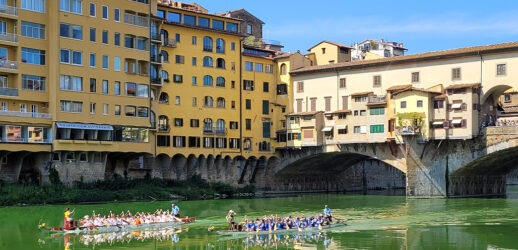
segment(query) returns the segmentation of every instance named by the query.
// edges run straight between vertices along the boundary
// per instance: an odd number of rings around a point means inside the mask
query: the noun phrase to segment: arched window
[[[206,86],[213,86],[213,80],[212,76],[208,75],[205,75],[203,79],[203,85]]]
[[[282,63],[280,67],[281,75],[286,75],[287,74],[286,69],[286,64]]]
[[[223,119],[219,119],[217,120],[216,129],[216,133],[220,134],[224,134],[225,132],[225,121]]]
[[[165,82],[169,82],[169,75],[167,71],[163,70],[161,70],[160,75],[161,78],[164,79]]]
[[[203,66],[206,67],[213,67],[213,59],[211,57],[207,56],[206,55],[203,59]]]
[[[161,131],[168,131],[169,129],[169,121],[168,117],[164,115],[160,115],[158,119],[158,130]]]
[[[168,32],[166,30],[162,29],[160,31],[161,38],[163,45],[167,40],[168,42]]]
[[[167,51],[163,50],[161,50],[162,60],[162,62],[169,62],[169,55]]]
[[[162,92],[160,95],[159,99],[159,103],[166,104],[170,103],[169,102],[169,97],[167,93],[166,92]]]
[[[217,87],[225,87],[225,78],[221,77],[217,77],[216,84]]]
[[[223,58],[219,58],[217,59],[217,63],[216,67],[218,68],[225,69],[225,60]]]
[[[219,38],[216,41],[216,53],[223,53],[221,54],[225,53],[225,41],[223,39]]]
[[[213,41],[211,37],[205,36],[203,39],[203,51],[212,52],[213,50]]]
[[[209,96],[205,96],[204,99],[204,106],[207,107],[213,107],[213,98]]]
[[[217,100],[217,108],[225,108],[225,99],[222,97],[218,97]]]
[[[213,123],[211,118],[205,118],[203,122],[204,122],[203,127],[203,131],[206,132],[212,132],[213,130]]]

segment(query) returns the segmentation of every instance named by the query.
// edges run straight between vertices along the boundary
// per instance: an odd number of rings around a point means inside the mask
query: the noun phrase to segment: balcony
[[[162,39],[161,40],[161,36],[160,32],[154,31],[152,31],[150,36],[151,40],[156,41],[161,41]]]
[[[17,43],[18,41],[18,36],[16,34],[8,33],[0,33],[0,41],[3,41]]]
[[[0,69],[1,69],[17,70],[18,68],[18,62],[14,61],[12,61],[4,59],[0,59]]]
[[[367,105],[376,105],[385,104],[387,103],[386,96],[369,96]]]
[[[224,128],[216,128],[215,131],[216,135],[226,136],[225,135],[227,134],[227,130]]]
[[[215,132],[214,128],[208,127],[204,127],[203,130],[203,134],[207,135],[211,134],[210,135],[214,134],[214,130]]]
[[[17,138],[14,140],[11,138],[4,138],[0,137],[0,142],[15,143],[25,143],[44,144],[48,144],[52,143],[52,139],[43,139],[25,138]]]
[[[397,134],[400,135],[417,135],[421,133],[421,126],[403,126],[401,127],[396,127]]]
[[[149,25],[149,17],[145,16],[141,16],[133,14],[125,13],[124,16],[124,21],[126,24],[130,24],[147,28]]]
[[[0,87],[0,96],[10,96],[15,97],[19,96],[18,91],[18,89],[14,88],[8,88]]]
[[[45,113],[27,112],[8,111],[4,111],[0,110],[0,116],[22,117],[33,118],[51,119],[51,114]]]
[[[156,77],[158,78],[151,78],[151,80],[150,80],[152,85],[159,86],[163,86],[164,82],[164,79],[160,77]]]
[[[176,45],[177,43],[175,39],[170,39],[171,38],[167,39],[163,39],[162,44],[162,45],[167,47],[176,48]]]
[[[0,5],[0,15],[18,16],[17,9],[18,8],[6,5]]]
[[[151,63],[160,64],[161,64],[163,60],[162,61],[162,56],[158,54],[154,54],[156,55],[151,55],[150,59],[151,61]]]
[[[170,130],[170,125],[166,124],[159,124],[158,127],[158,132],[169,132]]]

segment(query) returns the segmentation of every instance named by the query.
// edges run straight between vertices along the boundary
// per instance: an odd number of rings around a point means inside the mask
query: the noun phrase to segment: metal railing
[[[22,117],[33,118],[38,118],[49,119],[51,118],[51,114],[47,113],[27,112],[7,111],[1,110],[0,110],[0,116]]]
[[[149,17],[135,15],[133,14],[125,13],[124,16],[124,21],[125,23],[143,27],[148,27],[149,25]]]
[[[177,43],[175,39],[168,38],[170,39],[165,39],[162,41],[162,45],[168,47],[175,48]]]
[[[382,103],[386,102],[386,96],[369,96],[368,103]]]
[[[47,144],[52,143],[52,139],[42,139],[24,138],[17,138],[13,140],[12,138],[4,137],[0,137],[0,141],[2,142],[15,143],[26,143],[43,144]]]
[[[0,68],[11,69],[18,69],[18,62],[14,61],[12,61],[4,59],[0,59]]]
[[[19,95],[18,93],[18,89],[14,88],[8,88],[0,87],[0,95],[7,96],[11,96],[15,97]]]
[[[18,36],[16,34],[8,33],[0,33],[0,40],[3,41],[14,42],[18,42]]]
[[[0,5],[0,14],[4,14],[16,16],[18,15],[17,8],[15,7],[10,6],[6,5]]]

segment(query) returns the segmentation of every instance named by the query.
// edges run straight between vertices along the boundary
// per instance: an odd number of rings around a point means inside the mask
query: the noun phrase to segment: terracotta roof
[[[371,91],[369,92],[360,92],[349,94],[352,96],[360,96],[373,94],[373,92]]]
[[[408,85],[395,85],[388,88],[387,87],[387,91],[396,91],[405,89],[410,88],[413,86],[410,84],[406,84]]]
[[[308,51],[309,51],[315,47],[323,43],[328,43],[336,46],[342,48],[347,48],[351,49],[352,47],[345,45],[339,43],[326,40],[324,40],[308,49]]]
[[[513,105],[511,106],[506,106],[502,107],[505,114],[506,113],[518,113],[518,105]]]
[[[428,93],[437,94],[441,94],[443,93],[427,89],[422,88],[418,88],[412,87],[411,88],[403,89],[402,90],[395,93],[396,95],[400,93],[402,93],[408,91],[418,91]]]
[[[360,60],[330,64],[313,66],[309,66],[296,70],[290,72],[290,74],[296,75],[297,74],[303,74],[316,72],[320,72],[355,69],[362,69],[368,67],[377,67],[375,66],[383,67],[389,65],[394,65],[408,63],[413,63],[423,61],[456,58],[466,56],[477,56],[480,54],[495,53],[507,51],[518,51],[518,42],[511,42],[505,43],[455,49],[417,54],[370,60]]]
[[[322,113],[322,111],[312,111],[308,112],[304,112],[294,113],[288,114],[288,116],[308,116],[315,115],[319,113]]]
[[[294,54],[296,54],[296,52],[292,53],[285,53],[279,54],[273,57],[275,58],[275,59],[288,57]]]
[[[471,84],[457,84],[451,85],[446,87],[445,90],[450,89],[456,89],[465,88],[476,87],[480,87],[481,84],[479,83],[475,83]]]
[[[434,99],[446,99],[447,95],[445,94],[440,94],[442,95],[435,96]]]
[[[347,109],[343,109],[341,110],[337,110],[331,113],[333,113],[334,114],[345,113],[349,113],[352,111]]]

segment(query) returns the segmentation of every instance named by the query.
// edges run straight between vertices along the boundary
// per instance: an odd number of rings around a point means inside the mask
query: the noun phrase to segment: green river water
[[[38,224],[41,219],[48,225],[60,225],[64,208],[69,207],[75,210],[76,217],[95,211],[102,214],[124,211],[154,211],[159,208],[170,209],[170,202],[113,203],[80,205],[56,205],[0,208],[0,249],[204,249],[220,249],[224,250],[237,249],[518,249],[518,186],[508,186],[508,198],[490,199],[407,199],[403,196],[336,194],[324,194],[300,195],[287,197],[223,200],[183,201],[179,203],[182,214],[197,218],[195,223],[173,229],[169,228],[156,231],[133,232],[124,234],[74,235],[59,235],[38,231]],[[226,226],[224,217],[229,209],[237,211],[238,221],[245,215],[253,218],[271,214],[288,215],[311,215],[320,213],[325,203],[331,207],[336,218],[347,221],[347,226],[336,228],[321,232],[261,235],[252,234],[239,237],[218,234],[217,230],[224,230]],[[214,226],[215,231],[208,231],[209,226]]]

